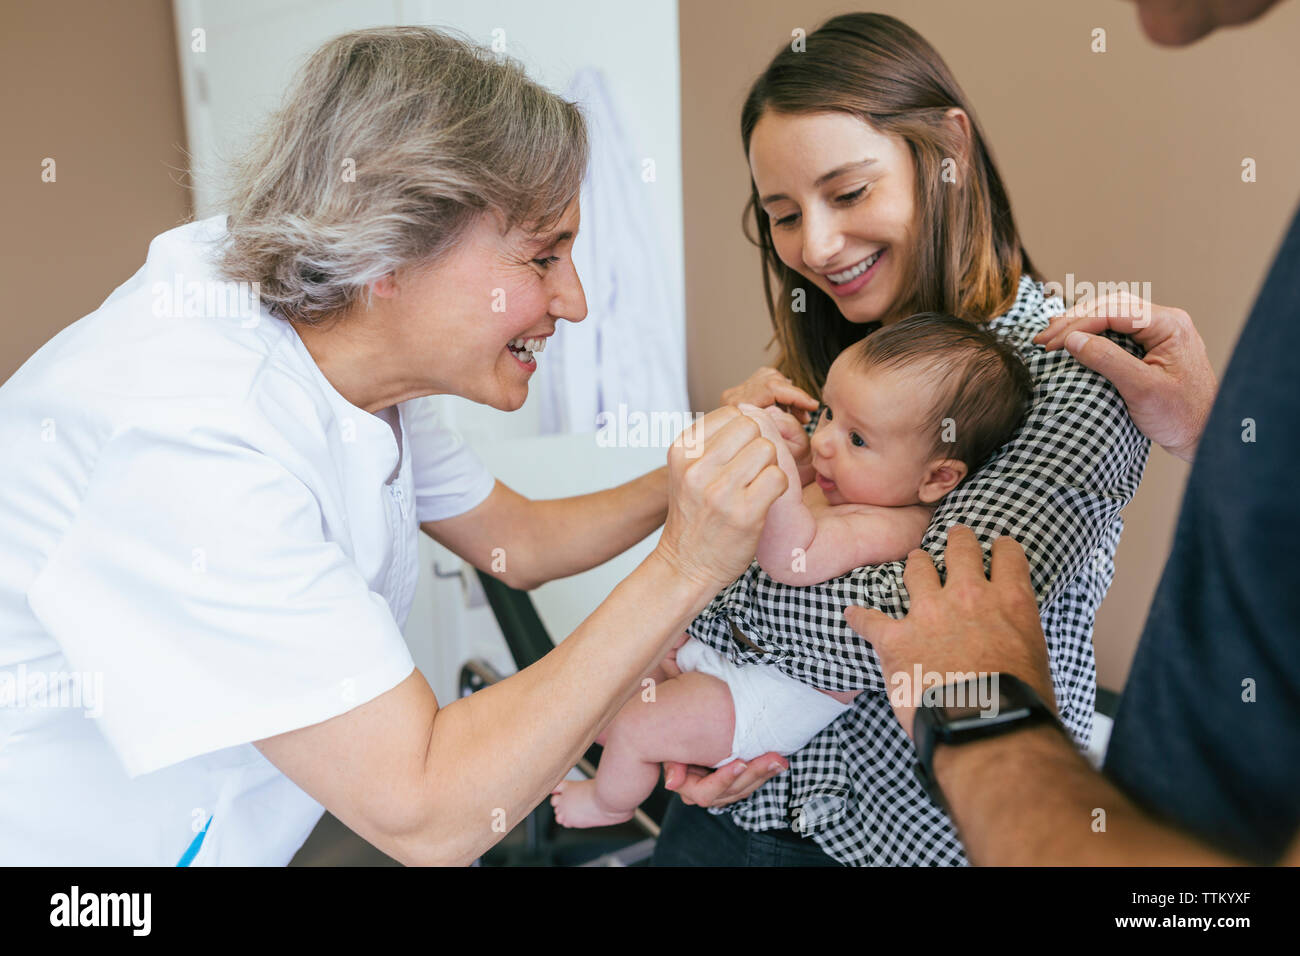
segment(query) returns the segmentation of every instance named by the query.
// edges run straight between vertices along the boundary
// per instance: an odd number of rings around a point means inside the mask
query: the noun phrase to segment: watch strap
[[[1015,719],[993,722],[984,727],[955,732],[944,724],[938,707],[928,705],[923,699],[915,714],[913,736],[918,759],[914,767],[915,775],[934,804],[947,811],[947,804],[933,772],[934,751],[939,744],[957,745],[1001,735],[1049,722],[1064,734],[1064,729],[1048,707],[1031,687],[1012,674],[998,673],[999,691],[1010,690],[1009,696],[1020,706],[1026,707],[1028,712]],[[958,686],[953,683],[944,688]]]

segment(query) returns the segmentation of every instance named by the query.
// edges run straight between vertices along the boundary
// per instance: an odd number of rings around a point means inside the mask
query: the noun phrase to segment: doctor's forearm
[[[714,589],[697,583],[675,570],[657,552],[650,555],[573,634],[540,661],[505,680],[439,710],[433,722],[424,772],[428,793],[419,825],[401,838],[404,860],[464,865],[483,853],[540,803],[573,766],[638,685],[638,680],[666,651],[694,615],[712,598]]]
[[[668,474],[665,466],[616,487],[585,495],[560,499],[530,501],[524,526],[529,531],[529,543],[519,571],[530,587],[596,567],[642,540],[665,521],[668,498]]]

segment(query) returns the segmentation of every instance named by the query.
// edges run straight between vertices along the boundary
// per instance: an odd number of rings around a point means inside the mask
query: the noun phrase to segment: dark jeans
[[[715,815],[700,807],[685,804],[674,796],[670,801],[652,859],[652,867],[675,866],[840,866],[838,862],[828,855],[810,838],[801,837],[788,829],[753,832],[735,826],[729,814]]]

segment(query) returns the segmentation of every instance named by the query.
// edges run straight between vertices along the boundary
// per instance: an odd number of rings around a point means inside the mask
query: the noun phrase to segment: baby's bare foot
[[[611,811],[604,808],[599,802],[596,792],[596,784],[594,780],[580,781],[564,780],[552,791],[551,802],[558,823],[568,828],[587,828],[614,825],[628,821],[632,818],[634,811]]]

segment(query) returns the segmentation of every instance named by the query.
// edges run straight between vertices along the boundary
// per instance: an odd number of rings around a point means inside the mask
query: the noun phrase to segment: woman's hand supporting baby
[[[819,407],[818,401],[796,385],[786,376],[773,367],[762,367],[755,371],[745,382],[723,391],[720,404],[738,406],[743,403],[761,407],[779,405],[795,410],[797,421],[805,423],[810,420],[810,413]]]
[[[723,405],[739,406],[745,404],[768,410],[798,467],[801,487],[813,480],[809,439],[803,425],[811,420],[811,412],[818,410],[819,402],[791,382],[789,378],[769,366],[759,369],[744,382],[723,392],[721,399]]]

